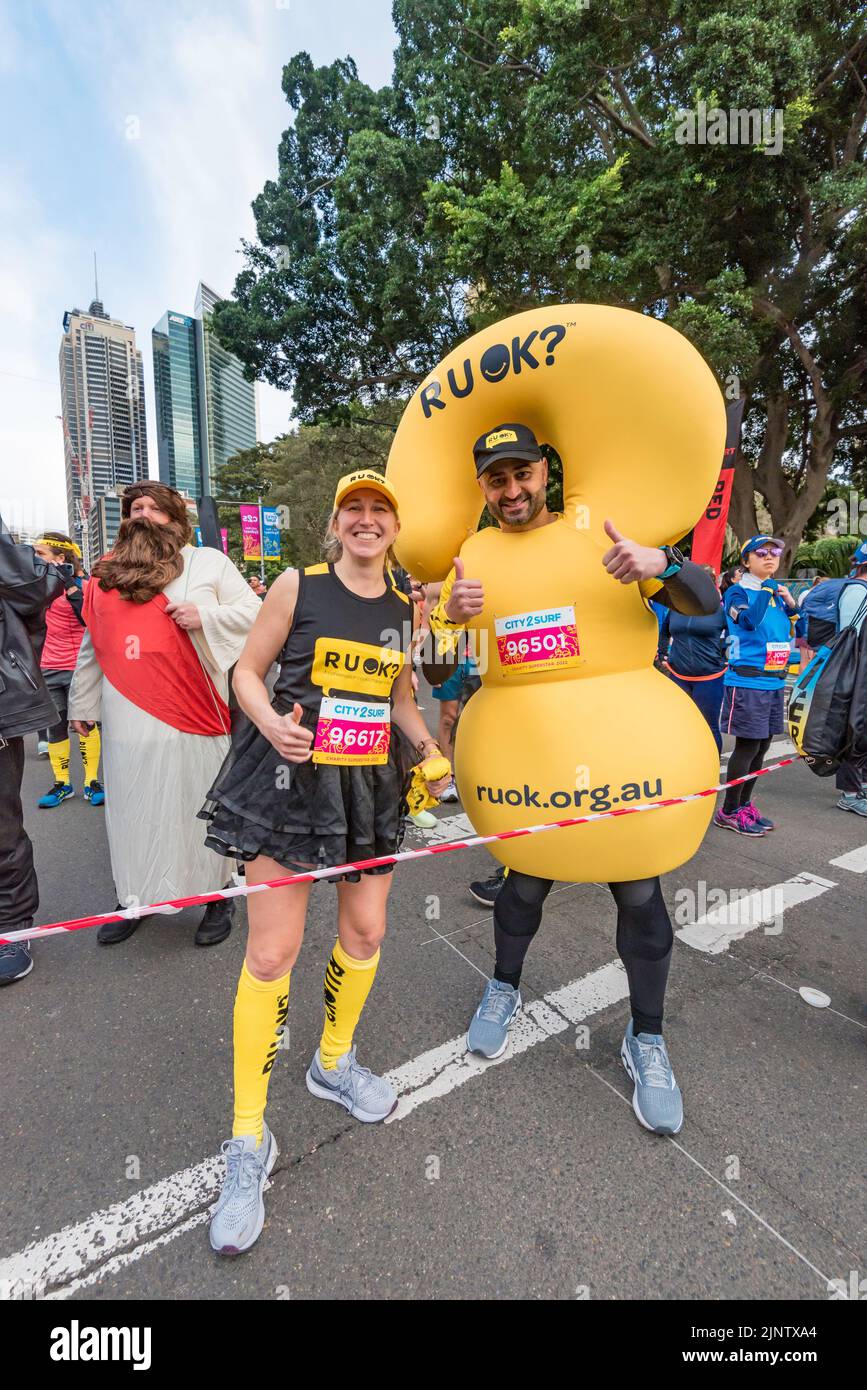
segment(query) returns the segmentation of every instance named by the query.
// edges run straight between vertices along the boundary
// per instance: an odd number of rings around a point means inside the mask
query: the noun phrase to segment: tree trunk
[[[755,480],[754,471],[740,450],[736,458],[728,521],[740,544],[756,533],[758,528],[754,494],[755,488]]]

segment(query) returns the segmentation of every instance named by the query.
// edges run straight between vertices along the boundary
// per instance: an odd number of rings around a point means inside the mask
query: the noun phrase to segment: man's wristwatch
[[[663,581],[677,573],[682,567],[685,562],[685,558],[677,547],[667,546],[660,547],[667,561],[667,568],[659,575],[656,578]]]

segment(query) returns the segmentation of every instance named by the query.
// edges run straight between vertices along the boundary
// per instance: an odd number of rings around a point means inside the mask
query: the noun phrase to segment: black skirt
[[[397,853],[403,838],[407,808],[405,796],[414,759],[409,741],[392,725],[388,763],[357,767],[312,763],[290,764],[240,710],[235,715],[231,748],[198,816],[209,823],[204,843],[220,855],[248,861],[264,854],[294,873]],[[318,712],[304,709],[301,725],[315,731]],[[371,874],[392,872],[392,864],[360,871]],[[331,880],[359,881],[360,872],[351,872]],[[287,713],[278,699],[273,702],[278,713]]]

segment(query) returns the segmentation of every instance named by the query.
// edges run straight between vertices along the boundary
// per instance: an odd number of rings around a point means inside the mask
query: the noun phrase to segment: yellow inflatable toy
[[[652,666],[657,639],[657,619],[644,600],[660,583],[621,584],[607,573],[600,559],[611,544],[603,525],[608,518],[622,535],[645,545],[673,544],[692,527],[713,491],[724,449],[726,424],[723,399],[708,365],[685,337],[656,319],[618,308],[576,304],[523,312],[477,333],[442,361],[415,393],[401,418],[386,473],[401,500],[398,559],[421,580],[444,579],[459,554],[467,578],[482,580],[486,606],[470,626],[483,685],[461,714],[456,743],[456,776],[464,808],[478,834],[490,833],[694,792],[718,781],[718,755],[710,729],[691,699]],[[696,802],[495,843],[491,851],[503,864],[528,875],[570,881],[626,881],[662,874],[691,858],[701,841],[713,810],[713,797]],[[564,513],[556,522],[523,533],[477,528],[483,504],[471,453],[475,439],[504,421],[521,422],[558,451],[564,471]]]

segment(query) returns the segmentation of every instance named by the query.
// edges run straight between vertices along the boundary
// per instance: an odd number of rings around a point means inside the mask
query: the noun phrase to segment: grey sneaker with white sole
[[[220,1148],[226,1159],[226,1176],[220,1196],[212,1211],[209,1236],[212,1249],[220,1255],[238,1255],[251,1248],[261,1233],[265,1218],[263,1194],[278,1154],[277,1145],[266,1123],[261,1143],[257,1145],[254,1135],[239,1136],[223,1142]]]
[[[306,1075],[307,1090],[316,1097],[333,1101],[343,1106],[355,1118],[365,1123],[374,1123],[384,1120],[397,1106],[397,1092],[389,1082],[356,1063],[356,1049],[354,1047],[339,1059],[334,1069],[322,1068],[318,1047]]]

